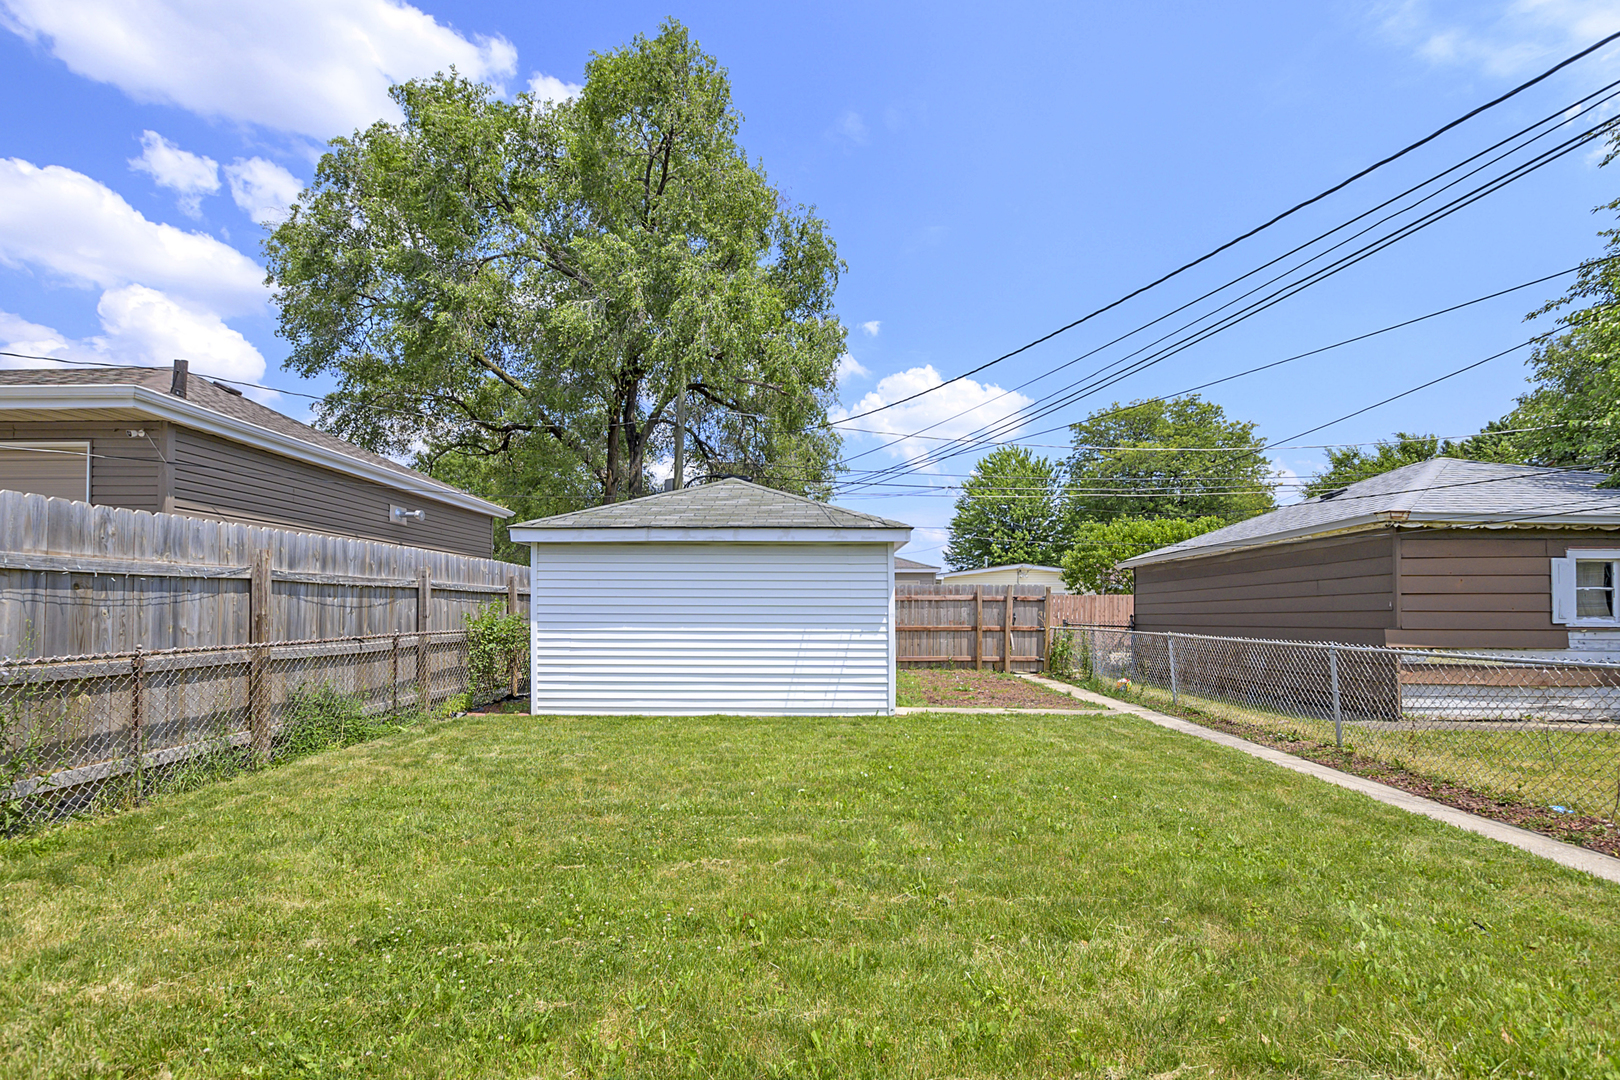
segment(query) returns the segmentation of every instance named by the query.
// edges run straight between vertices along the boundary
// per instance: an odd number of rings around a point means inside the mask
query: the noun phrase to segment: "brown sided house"
[[[189,373],[179,363],[175,368],[51,369],[0,370],[0,487],[104,505],[365,539],[484,558],[493,556],[494,521],[512,516],[508,510],[304,424],[249,399],[231,387]]]
[[[1620,659],[1620,611],[1615,598],[1620,571],[1620,490],[1599,490],[1603,474],[1439,458],[1393,471],[1120,563],[1135,571],[1136,628],[1143,630],[1448,649],[1532,651],[1557,650]]]

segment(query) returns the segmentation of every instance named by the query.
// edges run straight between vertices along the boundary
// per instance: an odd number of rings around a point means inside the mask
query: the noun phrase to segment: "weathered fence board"
[[[526,566],[377,542],[102,506],[0,490],[0,657],[75,656],[95,653],[243,644],[253,641],[304,640],[415,632],[422,624],[435,630],[460,630],[464,616],[491,602],[509,606],[509,578],[517,581],[518,610],[526,613],[529,571]],[[252,625],[253,569],[258,552],[270,555],[267,625],[256,635]],[[425,570],[431,583],[423,613],[419,577]]]
[[[1118,595],[1053,595],[1050,614],[1051,626],[1112,626],[1124,628],[1132,625],[1134,610],[1134,594]]]
[[[1011,655],[1011,671],[1036,671],[1044,669],[1047,650],[1047,590],[1023,586],[900,585],[895,589],[897,661],[901,666],[972,666],[1008,670],[1007,655]],[[1008,620],[1008,593],[1012,594],[1010,624]]]

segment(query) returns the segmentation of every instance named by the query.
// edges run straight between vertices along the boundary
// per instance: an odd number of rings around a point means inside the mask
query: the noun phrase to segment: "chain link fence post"
[[[1166,633],[1166,639],[1169,673],[1169,680],[1173,706],[1177,706],[1179,702],[1179,688],[1176,664],[1175,635]]]
[[[1329,651],[1330,684],[1332,707],[1332,714],[1334,726],[1336,746],[1342,750],[1343,744],[1342,715],[1338,657],[1339,651],[1336,646],[1331,646]]]
[[[131,662],[131,735],[134,759],[132,772],[131,803],[138,804],[141,797],[144,741],[143,732],[145,717],[145,699],[144,655],[141,646],[136,644]]]

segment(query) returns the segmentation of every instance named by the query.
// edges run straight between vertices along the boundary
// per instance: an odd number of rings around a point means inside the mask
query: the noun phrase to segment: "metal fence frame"
[[[1620,664],[1342,644],[1141,631],[1093,626],[1055,631],[1074,633],[1079,673],[1106,681],[1129,680],[1131,690],[1271,735],[1317,742],[1489,795],[1548,805],[1559,811],[1620,815]]]
[[[8,827],[89,810],[111,798],[134,802],[180,768],[206,760],[248,768],[296,751],[300,732],[316,719],[323,723],[429,714],[464,694],[469,706],[525,692],[529,674],[526,659],[514,659],[507,671],[489,672],[473,686],[468,631],[462,630],[117,653],[70,657],[0,659],[0,799]]]

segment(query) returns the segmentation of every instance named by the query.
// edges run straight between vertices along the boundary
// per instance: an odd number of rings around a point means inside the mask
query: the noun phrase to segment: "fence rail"
[[[895,589],[897,658],[899,666],[953,666],[1021,671],[1043,671],[1048,660],[1050,628],[1078,623],[1129,626],[1134,596],[1064,596],[1048,589],[1021,586],[902,585]]]
[[[1574,813],[1620,816],[1620,665],[1565,662],[1342,645],[1132,631],[1110,626],[1070,630],[1081,673],[1109,682],[1129,678],[1134,690],[1269,734],[1330,744],[1425,776]]]
[[[78,656],[0,660],[0,806],[4,807],[6,827],[88,810],[111,801],[139,799],[145,791],[162,787],[183,772],[273,760],[317,734],[342,740],[342,725],[363,726],[380,718],[432,712],[463,694],[470,705],[525,691],[528,680],[527,660],[514,656],[503,670],[473,671],[467,631],[449,631]]]
[[[459,629],[464,615],[494,601],[525,612],[529,587],[529,567],[422,548],[105,506],[0,490],[0,657],[72,655],[124,652],[136,647],[162,649]]]

